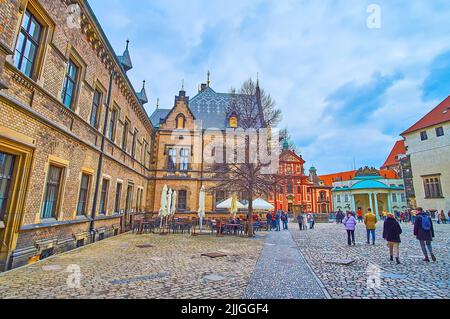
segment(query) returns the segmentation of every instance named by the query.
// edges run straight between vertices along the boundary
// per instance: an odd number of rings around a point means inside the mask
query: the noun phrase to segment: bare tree
[[[243,194],[248,202],[247,233],[249,237],[253,237],[253,201],[256,197],[272,193],[276,184],[276,175],[278,171],[278,162],[277,160],[275,170],[268,169],[273,163],[268,163],[254,153],[264,147],[269,152],[274,152],[278,161],[279,148],[278,150],[279,141],[271,138],[272,134],[261,134],[261,132],[273,132],[273,128],[281,121],[281,111],[277,109],[275,101],[256,83],[249,79],[242,86],[238,92],[232,88],[230,102],[227,111],[228,116],[236,116],[238,120],[238,128],[232,140],[232,147],[227,149],[227,160],[222,163],[213,164],[213,179],[217,180],[217,184],[209,190],[223,190]],[[249,135],[248,131],[256,133],[256,140]],[[244,161],[238,161],[239,154],[244,154]],[[272,147],[275,143],[276,148]]]

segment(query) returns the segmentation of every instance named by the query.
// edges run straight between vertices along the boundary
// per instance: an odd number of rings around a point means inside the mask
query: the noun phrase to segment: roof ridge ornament
[[[207,87],[210,87],[211,82],[210,78],[211,74],[209,70],[208,69],[207,76]]]

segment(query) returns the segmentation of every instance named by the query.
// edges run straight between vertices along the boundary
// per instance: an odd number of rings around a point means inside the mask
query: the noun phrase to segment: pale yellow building
[[[443,210],[446,214],[450,209],[450,96],[401,135],[404,137],[408,155],[410,156],[417,206],[430,211],[439,211]]]

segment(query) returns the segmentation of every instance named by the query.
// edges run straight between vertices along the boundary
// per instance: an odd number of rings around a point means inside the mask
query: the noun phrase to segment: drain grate
[[[136,247],[141,249],[148,248],[153,248],[156,246],[148,244],[143,244],[141,245],[136,245]]]
[[[228,257],[227,256],[226,254],[220,253],[216,252],[218,253],[209,253],[203,254],[200,256],[207,257],[212,258],[212,259],[224,257]]]

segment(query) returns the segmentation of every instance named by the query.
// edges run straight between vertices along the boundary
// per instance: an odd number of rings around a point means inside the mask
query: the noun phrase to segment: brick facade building
[[[143,107],[146,102],[145,88],[136,94],[126,74],[132,67],[128,49],[119,58],[114,52],[86,1],[39,0],[9,0],[0,2],[0,238],[0,269],[10,269],[47,255],[70,249],[117,233],[134,212],[143,210],[152,200],[152,191],[148,192],[150,171],[153,127]]]

